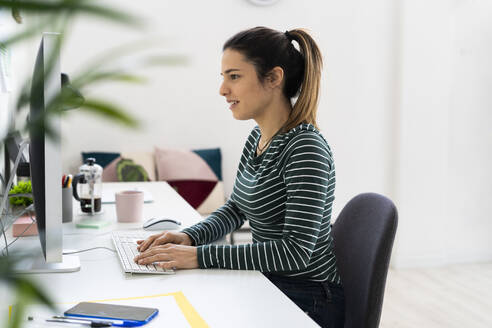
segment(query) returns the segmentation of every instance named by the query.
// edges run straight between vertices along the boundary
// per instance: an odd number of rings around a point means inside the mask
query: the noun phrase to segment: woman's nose
[[[226,85],[225,86],[225,82],[223,82],[220,87],[219,89],[219,93],[221,96],[225,96],[227,95],[229,91]]]

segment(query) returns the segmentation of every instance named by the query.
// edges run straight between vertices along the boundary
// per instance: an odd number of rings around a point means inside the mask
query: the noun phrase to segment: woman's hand
[[[137,243],[138,244],[137,249],[139,252],[143,252],[150,248],[161,245],[164,245],[169,243],[179,245],[185,245],[190,246],[192,245],[192,241],[188,235],[184,233],[180,232],[165,231],[165,232],[158,234],[152,235],[145,240],[138,240]]]
[[[167,244],[159,246],[154,246],[134,258],[135,262],[141,265],[151,264],[153,263],[165,269],[193,269],[199,267],[197,257],[197,248],[193,246],[179,245],[167,243]]]

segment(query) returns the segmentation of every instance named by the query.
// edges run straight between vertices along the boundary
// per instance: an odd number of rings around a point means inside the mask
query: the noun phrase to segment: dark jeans
[[[342,286],[326,282],[316,282],[274,275],[267,273],[263,274],[273,283],[300,308],[305,312],[317,323],[324,328],[343,328],[344,324],[345,301],[343,288]]]

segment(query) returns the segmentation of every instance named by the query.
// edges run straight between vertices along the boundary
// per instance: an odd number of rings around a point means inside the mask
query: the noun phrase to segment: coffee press
[[[101,212],[102,182],[102,174],[103,170],[101,166],[95,163],[95,158],[87,158],[86,162],[79,169],[79,174],[75,175],[72,182],[73,188],[73,195],[76,200],[80,201],[81,209],[83,213],[87,213],[91,215],[97,214]]]

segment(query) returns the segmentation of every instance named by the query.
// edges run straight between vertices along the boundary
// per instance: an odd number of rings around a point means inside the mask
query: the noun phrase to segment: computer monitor
[[[78,256],[68,255],[63,255],[62,197],[62,184],[61,146],[59,138],[48,136],[46,129],[43,125],[36,124],[30,128],[29,134],[30,138],[29,155],[33,198],[42,256],[32,258],[28,257],[19,264],[18,270],[26,272],[65,272],[76,271],[80,269],[80,262]],[[43,33],[35,64],[32,80],[29,119],[34,123],[44,114],[50,102],[61,90],[60,53],[60,35],[56,33]],[[49,126],[54,135],[61,136],[61,123],[58,115],[49,115]]]

